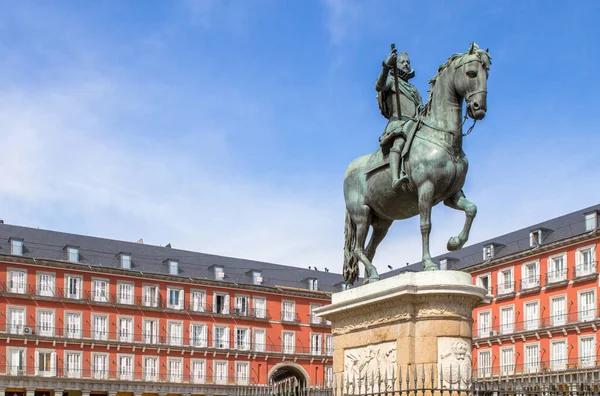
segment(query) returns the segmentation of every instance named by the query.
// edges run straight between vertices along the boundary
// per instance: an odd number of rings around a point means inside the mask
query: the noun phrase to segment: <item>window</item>
[[[167,287],[168,308],[173,309],[179,310],[183,309],[183,301],[184,293],[183,289],[172,287]]]
[[[66,291],[66,297],[73,299],[81,299],[81,291],[82,279],[80,276],[66,275],[66,286],[65,284]]]
[[[440,266],[440,270],[447,270],[448,268],[448,259],[446,258],[444,258],[439,260]]]
[[[8,329],[7,329],[10,334],[24,334],[24,328],[26,324],[25,318],[26,318],[25,312],[25,308],[9,307],[7,308],[8,322]]]
[[[500,328],[501,334],[508,334],[514,332],[514,310],[512,306],[506,307],[501,308]]]
[[[206,378],[206,361],[203,359],[191,359],[191,379],[193,383],[204,383]]]
[[[7,348],[7,354],[8,372],[12,375],[21,375],[26,374],[27,365],[26,358],[26,348]]]
[[[54,291],[55,289],[55,275],[50,273],[42,273],[38,272],[38,285],[37,289],[38,295],[42,296],[51,297],[55,295]]]
[[[214,274],[215,280],[222,281],[220,280],[224,280],[225,275],[224,272],[224,268],[221,266],[214,266]]]
[[[479,377],[486,377],[491,375],[492,362],[491,351],[486,350],[484,351],[479,351],[478,365]]]
[[[484,312],[480,312],[479,314],[478,327],[478,336],[481,337],[488,337],[490,336],[491,328],[491,314],[488,310]]]
[[[77,339],[81,338],[81,323],[82,317],[81,313],[77,312],[66,312],[65,315],[65,336],[68,338]]]
[[[55,320],[54,311],[48,310],[44,310],[38,309],[37,328],[37,334],[44,337],[50,337],[54,336]]]
[[[80,261],[79,248],[75,247],[67,247],[67,260],[74,263],[78,263]]]
[[[252,271],[252,277],[254,286],[255,285],[260,285],[263,283],[263,279],[262,274],[260,271]]]
[[[514,351],[513,346],[509,348],[502,348],[500,355],[500,366],[501,374],[505,375],[514,373],[514,367],[515,369],[514,360]]]
[[[581,367],[594,367],[596,358],[595,349],[595,336],[587,336],[585,337],[581,337],[579,341],[579,361]]]
[[[325,375],[324,381],[324,385],[327,387],[333,387],[333,367],[331,366],[326,366],[324,375]]]
[[[320,305],[316,305],[312,304],[310,306],[310,323],[313,324],[321,324],[322,322],[321,318],[317,316],[314,312],[314,310],[320,307]]]
[[[206,292],[204,291],[196,290],[192,290],[190,295],[191,303],[191,310],[197,312],[204,312],[206,308]]]
[[[154,319],[144,319],[143,326],[143,339],[144,343],[149,344],[153,344],[155,345],[159,343],[159,339],[158,320]]]
[[[255,297],[253,298],[254,308],[254,317],[259,318],[266,318],[266,299],[263,297]]]
[[[131,255],[130,254],[122,253],[118,256],[120,256],[120,264],[122,269],[131,269],[132,267]]]
[[[228,370],[228,366],[227,361],[214,361],[214,366],[215,366],[214,370],[215,374],[215,383],[220,384],[227,384]]]
[[[322,334],[311,334],[310,337],[311,351],[311,355],[322,355]]]
[[[499,272],[498,277],[498,295],[514,293],[513,276],[513,270],[511,267],[510,269],[506,269]]]
[[[333,335],[329,334],[326,334],[325,337],[325,354],[328,356],[332,356],[333,354],[334,349],[333,348]]]
[[[168,262],[169,268],[169,274],[172,275],[178,275],[179,273],[179,269],[178,262],[176,261],[171,260]]]
[[[183,345],[183,329],[182,322],[168,321],[168,341],[169,345],[179,346]]]
[[[483,248],[483,260],[489,260],[493,258],[494,256],[494,245],[492,244],[488,245],[485,245]]]
[[[20,256],[24,255],[23,254],[23,240],[21,239],[16,239],[10,238],[10,249],[11,255]]]
[[[25,294],[26,290],[27,280],[27,273],[25,270],[9,269],[8,274],[9,292],[12,293]]]
[[[92,279],[92,297],[93,301],[100,302],[108,302],[109,288],[109,281],[104,279]]]
[[[567,279],[566,258],[566,254],[561,254],[556,256],[549,258],[548,263],[548,283],[551,283],[563,281]]]
[[[36,358],[35,371],[36,375],[44,377],[51,376],[55,376],[55,352],[51,350],[43,350],[39,349],[36,351],[35,360]]]
[[[295,321],[295,303],[292,301],[283,301],[282,304],[282,321],[286,321],[291,322]]]
[[[119,355],[118,362],[119,366],[118,367],[119,379],[124,380],[132,380],[133,368],[133,356],[129,355]]]
[[[108,375],[108,354],[100,353],[92,353],[92,375],[94,379],[107,379]]]
[[[266,350],[266,334],[264,329],[256,329],[256,328],[252,331],[254,331],[254,351],[259,352],[265,352]]]
[[[566,369],[567,359],[567,345],[566,340],[559,340],[555,341],[551,341],[550,353],[551,365],[552,370],[562,370]]]
[[[236,384],[241,385],[247,385],[249,382],[249,370],[250,372],[249,362],[236,362],[235,365],[235,380]]]
[[[577,250],[576,255],[577,260],[576,263],[576,276],[579,277],[590,275],[593,273],[596,273],[595,254],[595,247],[588,247]]]
[[[541,245],[542,243],[542,232],[541,230],[537,230],[530,233],[530,247],[536,247]]]
[[[294,354],[295,352],[295,333],[293,332],[288,332],[284,331],[283,333],[282,340],[283,340],[282,345],[282,352],[286,354]]]
[[[536,344],[531,344],[529,345],[525,345],[525,349],[524,366],[525,372],[537,372],[539,368],[539,346]]]
[[[491,276],[490,274],[487,274],[483,275],[477,276],[476,285],[483,288],[487,290],[488,294],[492,293],[491,292]]]
[[[588,231],[592,231],[596,230],[598,225],[597,220],[597,212],[593,212],[585,215],[585,230]]]
[[[224,314],[229,314],[229,295],[227,294],[220,293],[216,293],[215,292],[213,301],[214,303],[213,309],[215,313]]]
[[[128,317],[120,317],[118,320],[119,342],[133,342],[133,319]]]
[[[168,377],[170,382],[181,382],[183,378],[183,363],[182,358],[168,358]]]
[[[539,304],[536,300],[536,302],[531,302],[525,303],[524,307],[525,325],[525,330],[535,330],[539,328]]]
[[[522,289],[528,289],[541,286],[540,285],[539,273],[538,266],[539,262],[532,262],[523,264],[522,271]]]
[[[158,305],[158,286],[154,285],[144,285],[143,288],[143,305],[147,307],[157,307]]]
[[[229,349],[229,328],[225,326],[214,326],[213,331],[213,347],[220,349]]]
[[[81,366],[82,356],[81,352],[76,352],[66,351],[65,354],[65,370],[68,378],[81,378]]]
[[[156,381],[158,378],[158,357],[144,357],[143,363],[144,367],[144,379],[147,381]]]
[[[551,325],[553,326],[564,325],[566,322],[566,299],[565,295],[560,297],[556,297],[551,299]]]
[[[132,305],[134,302],[134,286],[132,283],[118,282],[118,293],[119,303],[122,304]]]
[[[204,347],[204,348],[208,347],[208,328],[206,324],[190,324],[190,346],[197,347]]]
[[[92,314],[92,338],[95,340],[108,340],[108,315],[100,315]]]
[[[314,278],[309,278],[308,281],[308,286],[309,290],[313,290],[314,291],[318,290],[318,279]]]
[[[592,289],[591,291],[580,292],[579,297],[579,321],[589,321],[595,319],[595,293]]]
[[[235,331],[235,349],[242,350],[250,350],[250,329],[246,328],[236,328]]]
[[[241,316],[249,316],[250,304],[250,298],[247,296],[235,296],[235,314]]]

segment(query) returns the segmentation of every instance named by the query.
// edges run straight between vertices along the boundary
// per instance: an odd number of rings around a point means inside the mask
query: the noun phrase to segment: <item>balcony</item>
[[[504,282],[500,284],[499,284],[496,289],[496,297],[497,299],[504,298],[509,298],[515,295],[516,290],[515,289],[515,282]]]
[[[299,324],[300,322],[300,318],[298,314],[294,312],[288,311],[281,311],[281,321],[284,322],[288,323]]]
[[[541,288],[541,279],[540,275],[535,275],[526,277],[520,281],[520,287],[519,291],[523,294],[525,293],[536,292],[540,290]]]
[[[597,263],[595,260],[594,262],[590,262],[577,265],[572,269],[572,277],[574,282],[586,281],[588,280],[597,279],[598,277]]]
[[[473,379],[478,382],[487,378],[501,378],[508,375],[529,375],[533,374],[550,375],[548,374],[557,375],[572,372],[593,367],[597,367],[600,363],[597,355],[583,358],[574,358],[543,361],[531,364],[508,364],[489,367],[481,367],[473,370]]]
[[[498,338],[505,338],[523,333],[551,330],[574,328],[584,326],[590,326],[600,321],[600,317],[596,308],[567,313],[558,314],[553,316],[548,316],[510,323],[479,328],[474,323],[473,330],[473,339]]]
[[[554,287],[558,287],[563,286],[568,284],[569,278],[569,271],[565,268],[557,271],[550,272],[545,275],[546,280],[545,285],[547,288]]]

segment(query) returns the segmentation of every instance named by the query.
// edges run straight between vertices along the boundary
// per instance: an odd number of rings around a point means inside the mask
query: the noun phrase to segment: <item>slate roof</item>
[[[590,207],[523,228],[519,230],[468,246],[458,251],[446,253],[433,258],[434,262],[439,263],[442,258],[453,259],[452,268],[459,270],[466,269],[484,263],[483,254],[483,247],[491,244],[495,244],[494,258],[499,258],[530,250],[530,233],[542,229],[544,230],[543,235],[542,245],[548,244],[586,233],[585,226],[585,214],[600,211],[600,204]],[[383,279],[408,271],[419,271],[423,269],[421,261],[401,268],[390,271],[381,275]]]
[[[224,266],[225,278],[222,282],[252,285],[252,277],[246,273],[252,270],[262,271],[263,286],[300,288],[308,290],[307,278],[318,278],[318,290],[334,292],[341,290],[342,275],[330,272],[324,272],[322,267],[318,271],[283,265],[195,252],[146,244],[114,240],[5,224],[0,224],[0,255],[10,255],[9,238],[23,239],[23,256],[38,259],[67,260],[66,245],[79,247],[80,264],[120,269],[119,252],[131,254],[133,272],[161,274],[168,275],[167,259],[179,261],[179,277],[214,280],[214,272],[208,268],[217,265]]]

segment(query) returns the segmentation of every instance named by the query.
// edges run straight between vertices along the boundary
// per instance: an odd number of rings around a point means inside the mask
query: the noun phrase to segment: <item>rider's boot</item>
[[[408,176],[405,171],[404,166],[404,161],[401,157],[401,153],[404,143],[403,141],[398,150],[390,151],[389,157],[391,174],[392,174],[392,187],[396,189],[396,188],[400,188],[403,184],[409,180]],[[396,149],[396,147],[393,148]]]

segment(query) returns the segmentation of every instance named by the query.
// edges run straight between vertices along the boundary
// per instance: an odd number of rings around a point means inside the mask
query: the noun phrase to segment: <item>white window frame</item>
[[[260,271],[253,270],[252,273],[253,284],[256,285],[262,285],[263,281],[262,272]]]
[[[487,295],[492,294],[492,279],[491,272],[486,273],[478,275],[476,278],[476,286],[484,288],[487,290]],[[484,285],[482,279],[487,279],[487,287]]]
[[[174,346],[182,346],[184,337],[184,322],[180,320],[167,320],[167,339],[168,337],[167,344]],[[178,332],[174,331],[179,328]]]
[[[499,295],[509,294],[515,292],[515,284],[514,267],[510,267],[504,268],[498,271],[498,290],[496,294]],[[511,276],[510,282],[507,282],[505,278],[505,272],[510,272]]]
[[[541,246],[543,237],[543,233],[541,229],[530,232],[529,239],[530,247],[536,247]]]
[[[193,383],[197,384],[201,384],[205,383],[206,379],[206,371],[207,363],[206,359],[196,359],[192,358],[190,361],[190,378]],[[195,368],[200,369],[195,371]]]
[[[92,313],[91,316],[91,324],[92,328],[91,331],[93,340],[103,340],[105,341],[109,339],[110,327],[109,316],[108,314]],[[103,329],[100,328],[99,323],[96,323],[96,318],[103,318],[105,324],[105,328]]]
[[[170,309],[179,310],[183,310],[184,306],[184,301],[185,293],[183,288],[181,287],[171,286],[167,286],[167,307]],[[172,298],[171,297],[171,292],[178,292],[178,301],[174,302]]]
[[[160,343],[160,335],[159,318],[144,318],[142,324],[143,342],[146,344],[151,344],[156,345]]]
[[[591,289],[579,290],[577,294],[578,314],[579,315],[578,320],[581,321],[591,321],[595,319],[597,315],[596,314],[596,289]],[[582,302],[582,294],[592,293],[591,301],[593,302],[593,306],[584,308]]]
[[[123,281],[117,281],[117,292],[118,300],[119,304],[130,305],[134,305],[135,295],[135,286],[133,282]]]
[[[234,313],[239,316],[250,316],[251,306],[251,300],[249,295],[241,294],[234,294]]]
[[[191,347],[208,348],[208,337],[209,332],[207,323],[199,322],[190,322],[190,328],[189,343]],[[194,329],[195,328],[200,328],[199,333],[200,333],[197,338]]]
[[[207,295],[206,290],[198,289],[190,289],[190,310],[197,312],[206,312],[206,303]]]
[[[586,213],[585,216],[585,230],[589,232],[590,231],[595,231],[598,227],[598,214],[595,210],[594,212]]]
[[[282,339],[281,352],[284,354],[295,354],[296,352],[296,335],[294,331],[287,331],[282,331],[281,341]],[[291,345],[288,345],[286,341],[286,335],[291,335]]]
[[[523,307],[524,329],[527,330],[539,330],[540,326],[541,306],[539,298],[538,300],[531,300],[523,302]],[[532,305],[537,306],[536,317],[534,318],[529,318],[527,306]]]
[[[65,337],[71,339],[82,339],[82,319],[83,315],[82,312],[76,311],[65,311],[64,314],[65,319],[64,320],[65,329],[64,334]],[[76,318],[75,322],[74,320],[68,318]]]
[[[551,326],[564,326],[567,322],[567,313],[568,309],[567,304],[567,297],[566,293],[561,295],[551,296],[550,299],[550,318]],[[563,300],[564,312],[554,312],[554,301],[558,300]]]
[[[169,260],[168,263],[168,269],[169,275],[179,275],[179,262],[176,260]]]
[[[578,337],[578,347],[579,367],[587,368],[595,366],[597,357],[596,354],[596,335],[595,334],[591,335],[587,335]],[[585,356],[582,346],[584,340],[591,340],[591,350],[589,356]]]
[[[96,302],[109,302],[110,290],[110,280],[106,278],[100,278],[92,277],[92,300]],[[101,287],[98,286],[103,282],[105,287],[103,292]]]
[[[281,320],[287,322],[294,322],[296,321],[296,317],[295,312],[296,302],[292,300],[282,300],[281,307]],[[286,305],[291,307],[291,309],[286,309]]]
[[[159,295],[160,286],[156,284],[150,284],[144,283],[142,286],[142,291],[143,293],[142,298],[142,302],[143,306],[150,307],[158,307]],[[151,292],[151,288],[154,288],[153,296]]]
[[[54,309],[42,308],[36,308],[36,335],[44,337],[54,337],[56,333],[55,331],[57,318],[56,317],[56,312]],[[48,313],[50,318],[50,323],[43,323],[42,316],[48,316]]]
[[[568,341],[565,337],[560,339],[556,339],[550,340],[550,365],[552,370],[562,370],[566,369],[568,358],[567,359],[568,353]],[[555,345],[559,345],[557,344],[562,344],[562,352],[559,354],[562,356],[555,356],[556,352]]]
[[[312,291],[317,291],[319,290],[318,285],[318,279],[316,278],[308,278],[308,289]]]
[[[213,312],[219,314],[225,314],[225,315],[229,314],[230,310],[230,298],[229,293],[223,292],[214,292],[213,295]],[[224,297],[223,305],[222,308],[221,312],[218,312],[217,303],[217,297]]]
[[[499,307],[500,317],[500,334],[512,334],[516,328],[514,328],[515,322],[515,308],[513,304]],[[508,315],[505,316],[504,312],[509,310],[513,313],[509,319]]]
[[[152,382],[158,381],[159,371],[159,357],[154,355],[150,356],[146,355],[142,355],[142,364],[144,380]],[[149,361],[153,362],[151,367],[149,364]]]
[[[42,377],[52,377],[56,376],[56,352],[54,349],[38,348],[35,351],[35,375]],[[40,354],[50,355],[50,370],[40,370]]]
[[[24,328],[27,327],[27,308],[23,306],[8,306],[7,304],[6,309],[7,330],[9,334],[15,334],[24,335]],[[13,319],[16,312],[18,312],[20,317],[15,324]],[[21,321],[23,323],[17,323]]]
[[[562,252],[564,253],[555,254],[549,257],[547,261],[548,277],[548,283],[554,283],[564,281],[568,279],[568,267],[567,256],[566,252]],[[557,271],[555,268],[555,259],[562,259],[562,269]]]
[[[597,273],[596,258],[596,245],[588,245],[577,249],[575,255],[576,256],[575,277],[581,277]],[[590,250],[590,261],[586,263],[583,259],[583,252]]]
[[[135,370],[135,355],[131,354],[117,354],[117,367],[118,377],[120,380],[124,380],[129,381],[133,380],[133,374]],[[130,367],[126,367],[125,368],[123,364],[128,358],[131,363]],[[128,368],[131,370],[126,369]]]
[[[250,362],[246,361],[234,361],[235,379],[235,383],[238,385],[248,385],[250,381]],[[242,370],[239,369],[242,368]]]
[[[110,357],[108,353],[100,352],[91,352],[91,370],[93,379],[100,379],[100,380],[108,378],[108,373],[111,365],[110,362]],[[98,367],[97,363],[100,363],[100,360],[103,360],[102,367]],[[97,359],[97,357],[100,358],[102,359]]]
[[[227,384],[228,380],[228,361],[226,360],[215,360],[213,361],[214,367],[214,380],[215,384]],[[224,365],[224,371],[222,367],[222,366]]]
[[[131,343],[134,342],[134,330],[135,322],[134,317],[130,316],[120,315],[117,318],[118,334],[118,338],[119,342]],[[126,323],[130,323],[130,328],[128,329],[121,327]],[[127,327],[129,326],[124,326]]]
[[[324,334],[325,351],[324,349],[324,351],[326,356],[333,356],[334,348],[334,339],[332,334]]]
[[[515,349],[513,345],[508,347],[500,347],[500,373],[503,375],[513,374],[515,369]],[[510,358],[508,362],[506,361],[509,354],[504,352],[510,352]]]
[[[36,274],[37,293],[39,296],[50,297],[54,297],[56,288],[56,273],[43,271],[37,271]],[[50,285],[43,285],[42,282],[47,276],[50,280],[51,278]]]
[[[224,267],[222,266],[214,266],[213,270],[214,272],[214,279],[218,281],[220,281],[224,280],[225,276]]]
[[[325,387],[333,388],[333,379],[334,377],[333,366],[325,366],[324,371],[324,383]]]
[[[263,319],[267,318],[267,301],[266,297],[260,297],[254,296],[253,299],[253,316],[256,318]]]
[[[529,289],[541,286],[540,271],[540,264],[539,260],[532,261],[526,262],[522,264],[521,273],[521,285],[522,289]],[[530,272],[530,266],[533,266],[535,273],[532,275]]]
[[[64,288],[65,292],[64,294],[66,298],[73,299],[82,299],[83,287],[83,276],[79,275],[65,274],[64,276],[65,282],[65,286]],[[76,293],[72,293],[71,280],[76,280],[77,287],[76,288]]]
[[[21,294],[26,294],[28,289],[28,272],[26,269],[18,268],[10,268],[10,266],[7,270],[7,280],[8,290],[10,293]]]
[[[310,314],[310,323],[313,324],[320,325],[322,322],[322,318],[316,315],[314,312],[315,309],[322,307],[322,305],[318,304],[309,304]]]
[[[132,269],[133,262],[132,261],[132,255],[127,253],[120,253],[119,255],[120,267],[123,269],[128,269],[128,270]]]
[[[81,378],[82,374],[83,352],[81,351],[65,350],[64,353],[64,367],[65,375],[69,378]],[[75,363],[70,361],[70,355],[78,356],[78,363],[76,368],[73,368],[70,363]]]
[[[24,252],[24,241],[23,239],[15,238],[10,238],[10,254],[16,256],[23,256]]]
[[[230,328],[226,325],[213,325],[213,331],[212,342],[213,348],[218,349],[229,349],[230,345]],[[224,340],[222,339],[217,340],[217,330],[223,329]]]
[[[183,358],[179,357],[167,357],[167,376],[169,382],[178,383],[182,382],[183,380],[184,365]],[[178,366],[176,371],[174,369]]]
[[[310,347],[310,354],[314,356],[319,356],[323,355],[323,334],[321,333],[310,333],[309,337]]]
[[[28,366],[27,361],[28,357],[27,352],[27,348],[23,347],[17,347],[7,346],[6,351],[6,360],[7,364],[6,373],[12,375],[23,375],[27,374]],[[18,362],[14,362],[13,357],[18,353]]]
[[[484,246],[483,247],[482,252],[483,254],[482,259],[483,257],[483,261],[485,261],[490,260],[494,258],[494,253],[495,248],[493,244],[489,244]]]
[[[67,246],[66,249],[67,261],[74,263],[80,263],[80,249],[77,247],[71,246]]]
[[[492,364],[493,366],[492,357],[492,353],[491,349],[487,349],[483,350],[478,350],[478,377],[490,377],[492,373]],[[488,357],[484,358],[483,355],[488,355]],[[484,364],[488,362],[490,364]]]
[[[523,349],[524,357],[523,355],[524,373],[537,373],[540,369],[540,346],[539,342],[530,343],[524,344]],[[534,346],[537,350],[537,355],[535,361],[528,361],[528,351],[527,353],[529,347],[533,348]]]
[[[258,352],[266,352],[266,329],[262,328],[253,328],[252,330],[253,336],[252,334],[253,351]],[[262,342],[259,342],[259,340],[257,340],[257,333],[262,333]]]
[[[234,349],[247,351],[251,350],[251,337],[252,333],[250,327],[240,326],[234,326]],[[244,338],[242,341],[241,346],[238,337],[238,331],[244,331]]]
[[[492,326],[492,319],[491,310],[482,310],[477,313],[477,333],[479,338],[485,338],[491,336]],[[482,314],[488,316],[488,323],[486,324],[481,320]]]

